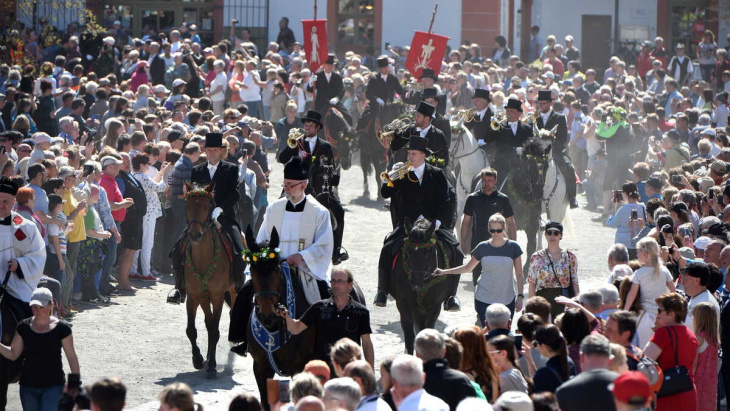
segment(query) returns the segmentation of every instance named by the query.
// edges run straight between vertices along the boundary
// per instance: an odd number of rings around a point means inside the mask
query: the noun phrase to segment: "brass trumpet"
[[[412,166],[412,162],[406,162],[399,166],[395,168],[389,172],[382,172],[380,176],[382,182],[387,184],[388,187],[393,187],[393,181],[395,181],[404,178],[409,171],[410,167]]]
[[[296,148],[298,144],[301,139],[305,138],[304,130],[300,128],[294,128],[289,131],[287,142],[287,146],[292,149]]]
[[[529,122],[537,124],[536,123],[537,119],[539,115],[539,111],[535,110],[530,115],[525,118],[525,122]]]
[[[463,110],[463,109],[458,111],[456,115],[457,121],[463,122],[467,122],[467,123],[471,122],[475,119],[477,112],[473,109]]]
[[[490,126],[493,131],[497,131],[501,129],[501,124],[506,118],[505,114],[502,114],[498,116],[493,116],[491,121]]]
[[[389,123],[383,127],[383,131],[380,133],[379,138],[382,141],[387,138],[391,138],[395,133],[401,133],[413,124],[412,120],[405,118],[401,119],[396,119]]]

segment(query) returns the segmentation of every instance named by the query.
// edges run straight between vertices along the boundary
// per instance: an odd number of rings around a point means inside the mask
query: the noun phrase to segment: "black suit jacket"
[[[518,122],[517,133],[515,134],[506,119],[500,124],[500,128],[497,132],[490,129],[492,135],[492,139],[496,144],[498,150],[511,148],[522,147],[527,140],[528,139],[533,136],[533,131],[531,125],[526,124],[521,121]]]
[[[557,125],[558,127],[552,149],[554,156],[565,153],[569,142],[569,138],[567,126],[567,121],[565,116],[551,111],[546,124],[543,121],[542,116],[538,116],[537,121],[538,129],[551,129]]]
[[[491,129],[491,122],[493,114],[491,108],[487,108],[487,110],[484,115],[481,121],[477,118],[470,122],[464,122],[463,125],[472,132],[475,140],[483,140],[487,143],[494,142],[494,135]]]
[[[441,399],[448,404],[451,410],[455,410],[460,402],[466,398],[476,396],[476,392],[467,376],[463,373],[449,367],[448,362],[444,359],[436,359],[424,362],[424,372],[426,375],[426,380],[423,388],[428,393]]]
[[[311,173],[323,166],[335,166],[334,153],[332,145],[326,141],[318,137],[314,149],[310,151],[309,143],[305,141],[300,142],[298,146],[292,149],[287,146],[280,152],[278,159],[279,163],[286,164],[293,156],[299,156],[301,149],[307,153],[303,160],[303,163]],[[339,186],[339,174],[337,174],[330,183],[333,186]],[[313,187],[308,187],[309,191]]]
[[[315,103],[315,110],[324,116],[324,111],[328,106],[331,99],[335,97],[341,99],[344,92],[344,89],[341,75],[333,71],[330,78],[329,83],[323,70],[316,75],[315,88],[308,87],[308,91],[313,92],[316,88]]]
[[[392,101],[396,92],[400,95],[404,95],[404,91],[396,76],[388,75],[386,80],[384,81],[380,72],[371,76],[366,89],[366,96],[368,99],[371,107],[380,106],[377,102],[377,98],[382,99],[386,104]]]
[[[423,100],[422,95],[422,90],[416,90],[418,91],[410,92],[408,96],[403,98],[403,101],[408,104],[417,105]],[[437,100],[436,112],[442,115],[446,113],[446,96],[440,92],[439,92],[436,98]]]
[[[225,161],[220,161],[212,180],[214,184],[214,201],[216,207],[220,207],[223,211],[222,215],[233,222],[237,221],[234,208],[240,197],[238,180],[239,172],[239,166]],[[204,187],[211,183],[207,162],[193,167],[191,178],[192,183],[202,187]]]
[[[447,141],[443,131],[439,130],[433,123],[425,137],[428,141],[428,147],[432,152],[435,157],[443,159],[448,163],[449,157],[449,149]],[[403,133],[396,133],[390,147],[394,153],[407,145],[411,136],[420,134],[414,124],[406,129]]]
[[[451,204],[449,200],[449,185],[442,170],[441,170],[426,163],[421,183],[416,178],[415,173],[411,171],[405,178],[394,181],[392,188],[384,184],[381,188],[381,193],[384,198],[392,198],[392,202],[395,205],[397,224],[402,225],[406,216],[413,222],[421,215],[430,220],[437,219],[446,224],[451,218]]]
[[[451,127],[450,121],[446,118],[437,112],[435,117],[432,121],[432,125],[438,129],[443,132],[446,140],[447,146],[450,146],[452,136]]]
[[[164,84],[165,63],[160,54],[157,54],[149,63],[150,67],[151,83],[153,85]]]

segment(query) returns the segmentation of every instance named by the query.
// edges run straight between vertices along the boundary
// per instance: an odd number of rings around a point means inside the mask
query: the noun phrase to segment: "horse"
[[[396,105],[388,105],[383,111],[380,117],[381,111],[373,111],[371,107],[366,108],[363,112],[357,125],[357,136],[358,146],[360,153],[360,163],[363,174],[363,197],[369,197],[370,194],[368,182],[368,177],[371,171],[374,170],[375,186],[379,188],[381,183],[379,177],[382,172],[386,170],[386,165],[388,161],[388,156],[389,144],[379,138],[378,133],[381,128],[397,117],[400,113],[402,106]],[[379,189],[376,188],[378,200],[382,198]]]
[[[463,264],[462,260],[461,254],[436,238],[436,224],[420,216],[414,226],[408,218],[403,221],[407,237],[402,241],[393,263],[389,279],[389,290],[396,302],[404,337],[405,347],[409,354],[413,354],[415,334],[426,328],[433,328],[441,312],[442,304],[448,297],[450,290],[446,276],[433,277],[432,273],[437,268],[449,268]]]
[[[323,122],[324,126],[323,128],[325,140],[331,144],[335,152],[335,163],[344,170],[348,170],[352,164],[352,153],[354,150],[354,136],[355,132],[351,125],[351,116],[342,108],[331,106],[325,113]]]
[[[466,199],[474,190],[475,186],[475,180],[481,171],[490,166],[485,151],[480,149],[472,134],[467,128],[463,126],[463,121],[458,122],[452,122],[452,130],[457,129],[457,133],[452,133],[452,137],[449,150],[450,156],[450,165],[456,172],[456,184],[455,188],[457,196],[457,202],[456,231],[459,241],[463,243],[469,240],[460,238],[460,224]]]
[[[227,258],[226,250],[231,250],[230,255],[234,258],[229,240],[223,235],[217,222],[211,215],[214,207],[212,183],[203,189],[195,187],[186,182],[187,228],[187,241],[181,244],[185,253],[184,273],[187,291],[187,326],[186,333],[192,345],[192,359],[194,368],[199,370],[204,367],[204,360],[196,341],[197,333],[195,322],[198,307],[202,308],[205,318],[205,324],[208,335],[207,364],[207,378],[214,378],[217,376],[215,352],[220,335],[219,326],[224,300],[227,294],[230,298],[230,306],[235,302],[236,293],[235,284],[230,275],[233,261]]]
[[[302,371],[307,362],[314,358],[316,335],[316,327],[309,327],[299,335],[291,335],[287,332],[284,319],[276,314],[280,306],[285,305],[293,318],[300,318],[309,306],[297,276],[286,267],[278,257],[279,235],[274,227],[268,244],[257,244],[250,226],[246,229],[245,237],[248,250],[251,276],[254,294],[254,307],[251,318],[251,323],[256,319],[255,325],[247,327],[247,341],[249,341],[249,351],[254,362],[254,374],[262,402],[266,404],[267,392],[266,381],[277,373],[281,375],[292,376]],[[259,334],[265,336],[264,348],[254,333],[255,326]],[[262,253],[267,255],[261,258]]]

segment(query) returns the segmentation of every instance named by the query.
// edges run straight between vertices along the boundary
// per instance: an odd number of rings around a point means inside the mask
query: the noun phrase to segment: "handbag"
[[[686,367],[682,365],[679,365],[678,344],[678,340],[674,329],[670,327],[664,328],[667,330],[674,341],[674,347],[675,367],[669,369],[663,370],[663,381],[657,396],[661,398],[694,390],[695,388],[692,380]]]
[[[569,269],[569,287],[560,287],[562,296],[569,298],[572,298],[576,295],[572,286],[572,268],[569,261],[568,267]],[[560,281],[555,269],[552,259],[545,248],[545,256],[548,260],[550,264],[551,269],[555,277],[559,285]]]

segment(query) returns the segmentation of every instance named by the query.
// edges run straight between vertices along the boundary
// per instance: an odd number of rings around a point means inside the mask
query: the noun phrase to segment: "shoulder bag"
[[[674,351],[675,367],[669,369],[663,370],[663,382],[657,396],[661,398],[694,390],[695,388],[691,378],[689,372],[685,366],[679,365],[678,342],[676,331],[671,327],[665,327],[670,336],[673,340]]]
[[[572,298],[576,295],[572,286],[572,270],[570,253],[567,251],[569,261],[568,265],[569,271],[569,283],[568,287],[561,287],[562,296],[569,298]],[[552,271],[555,277],[559,285],[560,281],[554,266],[552,259],[549,254],[546,248],[545,251],[545,256],[549,262]]]

